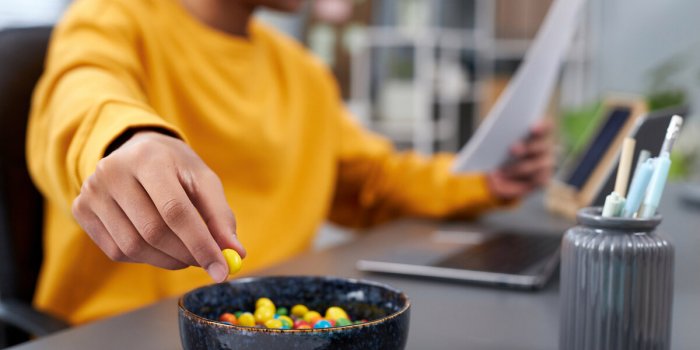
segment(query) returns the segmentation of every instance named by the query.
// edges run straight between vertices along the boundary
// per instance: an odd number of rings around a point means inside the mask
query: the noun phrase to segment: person
[[[245,269],[250,271],[283,261],[308,249],[317,228],[325,219],[350,227],[366,227],[404,216],[436,218],[470,217],[508,205],[545,183],[551,172],[552,158],[547,138],[552,127],[539,124],[526,139],[512,147],[514,161],[491,173],[451,174],[452,154],[424,157],[412,152],[396,152],[387,140],[360,127],[344,107],[331,73],[298,43],[251,17],[258,6],[294,12],[303,2],[295,0],[77,0],[53,32],[44,73],[35,91],[28,133],[28,162],[31,174],[46,199],[45,256],[35,298],[35,306],[77,324],[130,310],[214,281],[224,281],[228,272],[220,250],[231,247],[245,257]]]

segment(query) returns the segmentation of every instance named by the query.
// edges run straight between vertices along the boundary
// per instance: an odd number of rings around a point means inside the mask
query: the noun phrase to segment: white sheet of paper
[[[565,60],[570,44],[573,40],[578,22],[578,13],[585,0],[554,0],[543,23],[517,71],[488,114],[486,119],[459,153],[453,167],[453,172],[489,171],[495,169],[508,160],[510,146],[527,135],[530,127],[542,117],[556,83],[561,67]]]

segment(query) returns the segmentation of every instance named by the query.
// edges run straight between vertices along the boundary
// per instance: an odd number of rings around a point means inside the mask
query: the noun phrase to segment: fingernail
[[[216,282],[220,282],[224,281],[228,274],[228,270],[222,263],[218,262],[215,262],[211,264],[206,269],[208,273]]]
[[[246,258],[244,257],[248,254],[247,253],[245,249],[239,239],[236,233],[233,233],[232,238],[233,236],[233,242],[235,247],[241,258]]]
[[[245,258],[247,256],[247,252],[245,248],[244,248],[240,242],[239,243],[239,253],[241,257],[241,258]]]

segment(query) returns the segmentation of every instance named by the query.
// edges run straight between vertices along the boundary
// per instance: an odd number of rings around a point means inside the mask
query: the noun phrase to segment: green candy
[[[287,308],[283,307],[280,307],[279,309],[278,307],[276,311],[277,315],[281,315],[288,316],[288,312]]]
[[[335,323],[336,327],[340,327],[352,325],[353,324],[349,319],[345,318],[338,318]]]
[[[289,323],[289,321],[285,319],[280,319],[280,320],[282,324],[282,328],[285,329],[291,329],[293,325]]]

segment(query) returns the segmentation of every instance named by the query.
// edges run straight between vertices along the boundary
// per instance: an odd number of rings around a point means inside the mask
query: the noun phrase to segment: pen
[[[665,137],[663,144],[659,153],[659,155],[666,153],[670,154],[674,143],[677,138],[680,131],[680,127],[682,126],[683,122],[683,118],[675,114],[671,119]]]
[[[654,167],[654,171],[646,194],[638,216],[642,218],[648,218],[654,215],[661,199],[667,178],[671,163],[670,157],[670,153],[674,143],[677,138],[684,119],[676,114],[671,118],[659,156],[655,162]]]
[[[626,137],[623,142],[614,190],[614,191],[607,196],[603,207],[602,216],[605,217],[619,217],[622,213],[625,202],[625,198],[632,159],[636,142],[633,138]]]
[[[640,152],[635,168],[634,174],[636,174],[639,168],[645,161],[651,157],[651,152],[643,148]]]
[[[633,177],[629,190],[626,202],[622,214],[623,217],[632,218],[639,208],[641,202],[645,195],[646,189],[651,179],[654,168],[654,159],[650,158],[643,163],[639,165]]]
[[[638,217],[643,218],[651,218],[655,213],[661,198],[671,164],[671,161],[668,153],[664,151],[655,161],[653,174],[651,178],[647,192],[640,209]]]
[[[606,197],[603,208],[602,213],[602,217],[617,217],[621,216],[622,211],[625,204],[625,198],[618,194],[617,192],[613,191]]]
[[[633,138],[628,137],[624,139],[622,147],[617,175],[614,190],[618,195],[624,199],[626,195],[627,187],[634,150],[636,142]]]

